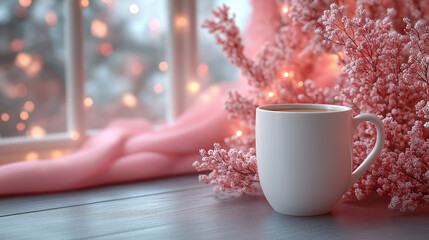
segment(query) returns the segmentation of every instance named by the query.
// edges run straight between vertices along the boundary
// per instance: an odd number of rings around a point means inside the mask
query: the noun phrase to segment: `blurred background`
[[[169,0],[75,0],[80,2],[83,8],[84,26],[84,60],[86,81],[85,86],[86,96],[84,102],[88,130],[103,128],[114,118],[145,118],[156,124],[164,124],[166,116],[166,94],[169,64],[166,58],[168,43],[168,8]],[[64,59],[64,27],[63,1],[55,0],[1,0],[0,8],[0,142],[8,137],[21,136],[40,138],[50,133],[66,132],[66,117]],[[227,4],[236,15],[237,24],[243,32],[251,12],[250,0],[241,1],[231,0],[197,0],[198,63],[196,71],[199,80],[188,86],[189,94],[197,95],[216,83],[238,81],[239,71],[231,65],[215,42],[214,37],[200,27],[205,18],[212,18],[210,11],[223,4]]]

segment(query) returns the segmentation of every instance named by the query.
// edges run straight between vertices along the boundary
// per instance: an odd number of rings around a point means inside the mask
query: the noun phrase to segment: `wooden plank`
[[[131,183],[122,184],[92,188],[82,190],[54,193],[43,194],[0,198],[0,217],[4,216],[24,213],[79,205],[132,197],[148,195],[153,194],[197,187],[201,187],[203,184],[199,183],[196,175],[190,176],[183,176]]]
[[[263,197],[253,196],[231,197],[214,196],[210,186],[196,183],[196,176],[159,180],[166,185],[158,185],[158,192],[144,195],[135,195],[135,192],[142,191],[139,184],[129,184],[120,186],[123,190],[118,190],[122,195],[121,199],[114,195],[111,200],[102,201],[60,208],[0,217],[0,239],[20,239],[24,238],[41,239],[366,239],[429,239],[429,207],[425,206],[416,212],[407,214],[388,210],[384,199],[342,202],[338,204],[330,214],[316,217],[294,217],[282,215],[274,212]],[[168,192],[162,189],[170,189],[169,184],[175,186],[178,179],[191,182],[190,187]],[[81,193],[81,198],[91,198],[94,193],[103,189],[93,189]],[[156,185],[158,181],[154,181],[150,184]],[[133,197],[123,198],[128,194]]]

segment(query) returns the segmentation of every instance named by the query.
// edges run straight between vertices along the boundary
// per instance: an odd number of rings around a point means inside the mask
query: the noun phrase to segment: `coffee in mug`
[[[258,172],[262,189],[270,205],[278,212],[289,215],[302,216],[320,215],[328,212],[334,207],[341,197],[371,165],[378,156],[383,147],[384,137],[384,129],[380,120],[374,114],[363,114],[353,117],[351,109],[343,106],[316,104],[278,104],[258,107],[256,113],[256,149]],[[358,168],[352,172],[352,159],[353,135],[357,126],[363,121],[369,121],[375,124],[377,131],[377,139],[373,150]]]

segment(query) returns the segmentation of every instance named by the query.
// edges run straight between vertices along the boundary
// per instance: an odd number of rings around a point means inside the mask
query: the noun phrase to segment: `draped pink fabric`
[[[191,164],[199,158],[198,149],[203,148],[210,148],[214,142],[222,142],[224,137],[232,133],[223,107],[224,97],[219,97],[207,103],[200,103],[189,110],[178,119],[174,124],[165,126],[156,131],[147,121],[141,119],[133,120],[118,120],[112,123],[105,129],[90,139],[76,152],[71,155],[58,159],[12,163],[0,167],[0,196],[20,194],[38,193],[69,190],[106,184],[148,179],[152,178],[190,173],[195,171]]]

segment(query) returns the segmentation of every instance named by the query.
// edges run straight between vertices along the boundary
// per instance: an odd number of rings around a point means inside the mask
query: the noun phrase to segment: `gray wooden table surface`
[[[0,239],[207,239],[429,239],[429,206],[424,206],[413,213],[404,214],[397,211],[388,210],[385,198],[360,201],[341,201],[330,214],[314,217],[297,217],[285,216],[274,212],[263,197],[246,196],[236,197],[214,196],[211,187],[197,182],[197,175],[190,175],[156,180],[59,193],[0,198]]]

